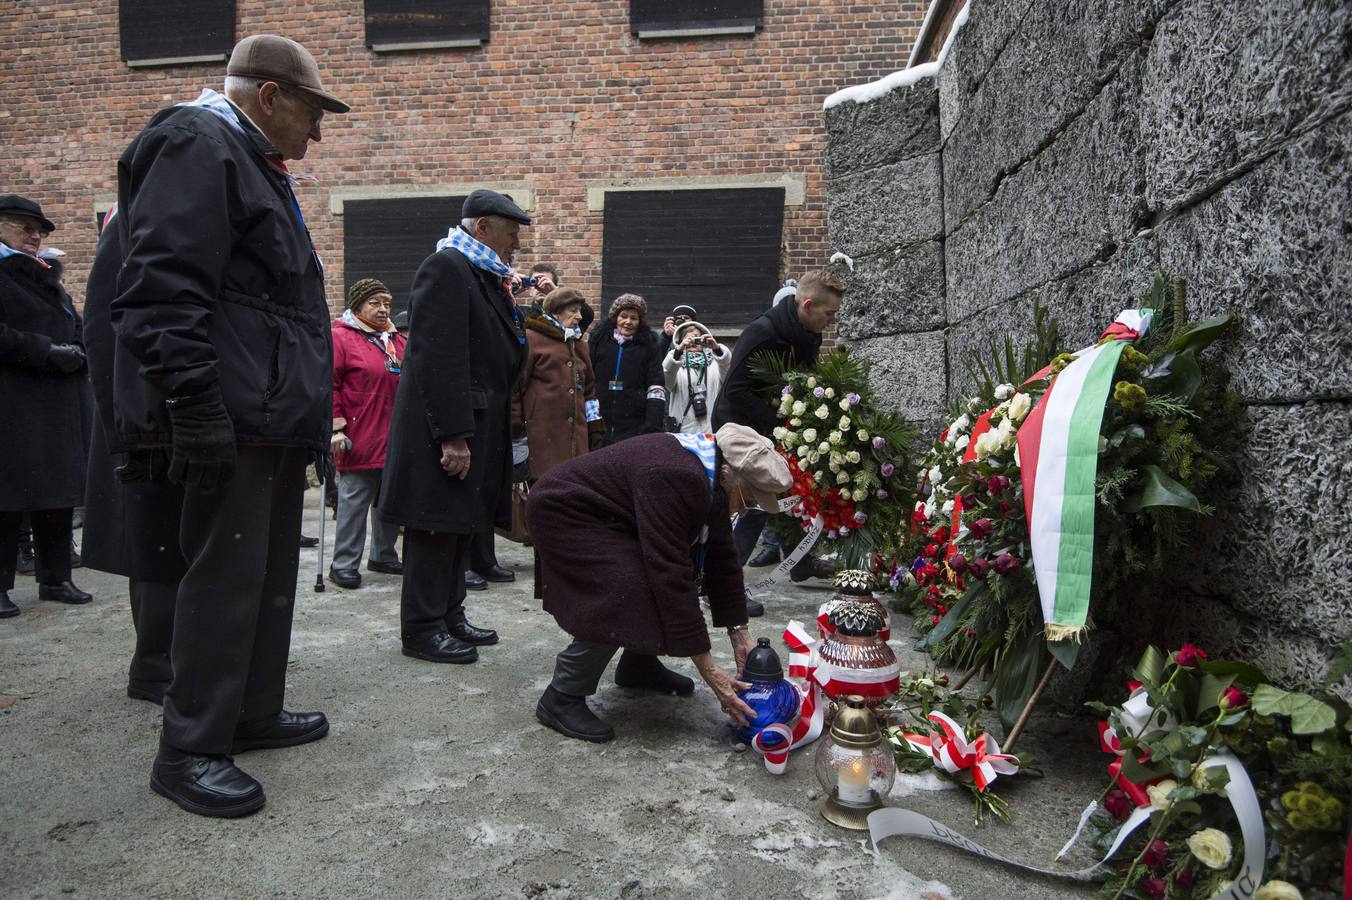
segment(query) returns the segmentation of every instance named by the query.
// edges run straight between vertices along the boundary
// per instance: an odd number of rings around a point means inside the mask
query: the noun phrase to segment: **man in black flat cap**
[[[109,307],[114,444],[128,452],[117,476],[127,483],[170,481],[184,489],[177,533],[186,568],[176,590],[171,655],[172,680],[163,696],[164,724],[150,787],[192,813],[208,816],[244,816],[265,805],[263,785],[235,765],[233,755],[251,750],[292,746],[322,738],[330,727],[323,713],[293,713],[283,708],[295,594],[306,465],[329,446],[332,416],[330,319],[322,272],[285,161],[305,158],[310,141],[321,141],[324,114],[346,112],[349,107],[324,89],[316,61],[302,45],[275,34],[241,39],[228,62],[223,94],[206,88],[197,99],[159,112],[127,148],[118,164],[118,213],[108,225],[121,257],[108,265],[117,282]]]
[[[516,274],[509,263],[519,246],[519,230],[532,219],[506,195],[482,189],[472,192],[463,205],[461,221],[418,268],[409,296],[410,331],[392,421],[379,505],[383,517],[405,525],[404,570],[401,610],[403,654],[439,663],[470,663],[478,659],[477,647],[497,643],[497,632],[470,625],[464,612],[465,578],[473,535],[491,531],[495,523],[511,525],[511,393],[525,360],[524,318],[514,301],[511,286]]]

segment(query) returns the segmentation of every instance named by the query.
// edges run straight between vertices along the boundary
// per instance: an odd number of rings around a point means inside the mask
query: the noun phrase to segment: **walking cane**
[[[318,555],[318,564],[314,586],[314,592],[319,593],[325,592],[325,586],[323,578],[323,569],[325,549],[325,522],[327,510],[325,501],[328,472],[328,458],[326,454],[320,453],[317,458],[316,470],[319,477],[321,493],[320,521]]]

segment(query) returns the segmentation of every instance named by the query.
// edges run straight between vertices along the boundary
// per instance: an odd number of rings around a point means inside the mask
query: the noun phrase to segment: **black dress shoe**
[[[359,588],[362,582],[362,578],[359,572],[354,569],[339,570],[331,568],[328,574],[328,579],[335,585],[345,589],[355,589]]]
[[[40,601],[56,602],[74,605],[85,604],[92,601],[92,595],[77,588],[69,580],[55,585],[39,585],[38,592],[38,597]]]
[[[668,669],[654,656],[625,651],[621,656],[615,672],[615,683],[620,687],[650,690],[660,693],[681,696],[690,696],[694,690],[694,683],[692,679]]]
[[[555,690],[551,684],[537,703],[536,716],[541,723],[566,736],[586,741],[599,743],[611,741],[616,736],[613,728],[594,714],[585,702],[585,698],[564,694]]]
[[[749,559],[747,565],[754,568],[761,568],[775,565],[782,561],[783,557],[783,552],[781,548],[775,547],[765,547],[763,546],[761,550]]]
[[[515,581],[515,574],[499,565],[495,565],[485,569],[474,569],[473,572],[488,582],[499,583],[507,583]]]
[[[319,546],[319,540],[317,537],[307,536],[302,534],[299,539],[299,546],[303,548],[311,548]]]
[[[834,574],[834,564],[826,560],[806,556],[792,567],[789,574],[792,582],[799,583],[813,577],[820,578],[832,578]]]
[[[478,646],[486,646],[498,643],[499,638],[496,631],[476,627],[466,621],[461,621],[448,624],[448,629],[451,636],[467,644]]]
[[[373,560],[369,560],[367,564],[367,570],[372,572],[400,576],[404,575],[404,568],[402,562],[398,560],[391,562],[385,562]]]
[[[274,717],[237,726],[231,748],[231,753],[241,753],[258,749],[271,749],[294,746],[317,740],[325,736],[329,730],[329,724],[324,714],[317,712],[296,713],[283,710]]]
[[[747,613],[749,617],[760,617],[764,615],[765,609],[764,605],[759,601],[747,597],[746,603]]]
[[[129,683],[127,689],[127,696],[132,699],[144,700],[162,706],[164,694],[168,687],[168,683],[139,683]]]
[[[154,763],[150,783],[153,790],[171,800],[187,811],[207,817],[235,817],[247,815],[260,809],[266,801],[261,783],[237,767],[230,756],[210,756],[187,753],[162,745]]]
[[[6,591],[0,591],[0,618],[7,618],[19,615],[22,610],[10,600]]]
[[[403,655],[432,662],[458,664],[474,663],[478,658],[478,653],[475,647],[457,639],[444,631],[418,639],[404,639],[402,651]]]
[[[480,591],[487,589],[487,583],[485,579],[471,570],[466,570],[465,575],[465,585],[467,590]]]

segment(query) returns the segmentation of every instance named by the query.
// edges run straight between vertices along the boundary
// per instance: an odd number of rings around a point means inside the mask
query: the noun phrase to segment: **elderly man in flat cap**
[[[510,411],[512,390],[525,361],[526,343],[522,314],[513,299],[512,285],[518,277],[510,264],[519,244],[519,229],[532,220],[509,196],[477,189],[465,200],[461,221],[418,268],[409,297],[411,331],[394,410],[379,503],[381,515],[405,526],[404,569],[401,610],[403,654],[437,663],[471,663],[478,659],[477,647],[497,643],[497,633],[468,623],[464,609],[465,577],[473,536],[510,520]]]
[[[328,448],[332,412],[330,319],[323,276],[285,160],[304,159],[311,141],[319,142],[324,114],[348,112],[348,107],[324,88],[316,61],[302,45],[274,34],[243,38],[229,60],[223,94],[207,88],[197,99],[159,112],[125,151],[118,165],[118,212],[110,224],[123,250],[109,316],[116,339],[113,363],[114,442],[129,449],[118,476],[127,482],[167,480],[184,488],[178,536],[186,567],[175,596],[172,680],[164,696],[164,725],[150,786],[186,810],[205,816],[241,816],[264,806],[263,785],[234,765],[234,753],[300,744],[325,736],[329,726],[322,713],[290,713],[283,706],[297,571],[306,464]]]

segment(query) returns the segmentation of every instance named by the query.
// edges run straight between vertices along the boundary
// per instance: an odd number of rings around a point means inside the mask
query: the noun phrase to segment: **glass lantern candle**
[[[739,727],[736,733],[743,742],[750,743],[761,730],[772,724],[791,724],[798,716],[802,701],[797,688],[785,679],[781,663],[768,638],[758,638],[758,646],[749,652],[743,669],[742,680],[750,683],[752,687],[738,692],[739,697],[756,712],[756,716],[748,725]],[[785,742],[778,733],[770,733],[763,738],[765,750],[773,750]]]
[[[826,795],[821,807],[822,817],[841,827],[853,830],[867,830],[867,817],[872,811],[881,807],[895,780],[896,764],[892,749],[884,742],[876,719],[861,696],[851,694],[837,710],[828,738],[819,744],[815,764],[816,776]]]

